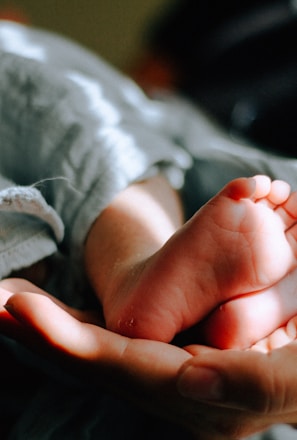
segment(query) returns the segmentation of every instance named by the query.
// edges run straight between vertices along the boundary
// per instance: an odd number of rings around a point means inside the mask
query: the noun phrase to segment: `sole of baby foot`
[[[158,252],[149,259],[133,281],[133,285],[117,294],[113,306],[105,308],[105,315],[108,328],[129,337],[152,339],[169,342],[180,332],[193,326],[207,315],[219,302],[231,300],[241,292],[247,294],[251,289],[258,290],[262,284],[257,273],[253,280],[251,272],[256,268],[251,262],[251,246],[242,246],[242,240],[238,242],[238,227],[246,224],[247,233],[251,232],[256,253],[259,247],[259,240],[254,238],[255,213],[260,209],[260,225],[262,226],[262,211],[276,219],[282,240],[285,226],[279,227],[280,220],[275,212],[275,204],[287,201],[290,190],[288,185],[280,181],[271,182],[267,176],[257,176],[253,178],[241,178],[231,182],[178,231]],[[251,339],[252,335],[238,335],[238,342],[234,341],[235,329],[240,330],[245,324],[240,325],[236,312],[237,307],[231,301],[220,308],[211,319],[216,321],[219,327],[224,329],[225,340],[213,345],[236,345]],[[273,283],[276,279],[275,270],[270,268],[271,263],[262,258],[264,251],[260,249],[262,253],[258,258],[260,275],[266,275],[267,269],[271,278],[265,276],[263,287]],[[276,232],[271,220],[267,220],[269,227],[267,250],[270,256],[271,244],[270,236],[275,238]],[[247,315],[248,307],[240,319],[248,323],[252,319]],[[229,316],[230,328],[226,327],[223,316]],[[248,214],[252,208],[252,226],[250,226]],[[216,331],[208,336],[215,341]],[[285,275],[287,264],[280,275]],[[241,203],[243,197],[251,200]],[[237,276],[233,277],[235,269]]]
[[[245,349],[250,347],[259,341],[268,336],[287,323],[293,317],[297,314],[297,268],[273,286],[260,292],[248,295],[244,295],[229,301],[219,307],[206,318],[199,328],[199,333],[204,343],[211,346],[222,349]]]

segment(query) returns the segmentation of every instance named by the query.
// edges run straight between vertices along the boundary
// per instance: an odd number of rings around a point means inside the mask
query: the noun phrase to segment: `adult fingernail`
[[[3,307],[9,314],[15,317],[16,317],[17,314],[14,307],[10,304],[6,303]]]
[[[5,303],[7,304],[3,305],[3,308],[9,312],[9,313],[13,311],[13,307],[9,304]]]
[[[179,379],[178,384],[178,390],[184,397],[191,398],[196,400],[223,401],[223,383],[221,378],[218,373],[214,370],[209,368],[203,367],[197,367],[189,366],[182,374]]]

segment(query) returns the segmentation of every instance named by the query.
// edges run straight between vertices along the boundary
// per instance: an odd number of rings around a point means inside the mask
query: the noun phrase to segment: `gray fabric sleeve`
[[[52,208],[45,201],[41,194],[36,188],[15,186],[0,176],[0,209],[0,278],[7,276],[13,271],[27,267],[40,260],[51,255],[57,251],[57,244],[62,240],[64,227],[60,219]]]
[[[145,97],[139,94],[135,103],[127,100],[121,90],[121,84],[115,81],[112,89],[98,78],[91,78],[74,71],[58,71],[43,63],[8,53],[2,53],[0,57],[0,66],[1,156],[0,171],[2,175],[19,185],[35,185],[41,192],[48,203],[57,211],[65,226],[65,238],[63,244],[67,250],[71,249],[79,252],[88,230],[97,216],[117,194],[131,183],[160,170],[175,175],[174,180],[179,183],[182,181],[182,169],[190,164],[189,156],[164,136],[155,125],[156,115],[140,110],[146,106],[151,107]]]

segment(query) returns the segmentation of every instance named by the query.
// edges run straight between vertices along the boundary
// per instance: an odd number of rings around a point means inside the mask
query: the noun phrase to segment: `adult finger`
[[[127,375],[132,375],[142,381],[148,380],[151,384],[155,381],[160,383],[164,378],[175,377],[179,368],[191,355],[182,349],[166,344],[143,340],[131,340],[92,324],[81,322],[58,305],[48,296],[28,292],[15,294],[9,298],[6,307],[10,314],[22,325],[29,328],[38,336],[40,343],[28,340],[26,345],[33,345],[32,349],[43,350],[47,349],[50,355],[57,358],[61,357],[82,363],[87,367],[97,368],[108,372],[117,370]]]
[[[41,295],[45,296],[49,298],[62,309],[77,319],[82,322],[86,322],[102,326],[104,325],[103,319],[99,311],[87,310],[82,311],[69,306],[64,303],[29,281],[25,279],[21,278],[8,278],[0,281],[0,291],[4,292],[0,295],[0,302],[3,306],[12,294],[20,292],[26,292],[37,293]]]
[[[297,343],[293,342],[279,349],[274,350],[268,353],[264,353],[253,351],[217,351],[209,352],[205,355],[196,356],[190,360],[182,367],[178,383],[178,388],[182,395],[197,400],[207,401],[217,405],[249,411],[256,413],[267,420],[271,419],[275,423],[293,423],[297,421],[297,377],[296,373],[297,357]],[[194,347],[191,353],[195,354]]]
[[[5,334],[15,338],[24,334],[24,328],[20,322],[18,321],[10,314],[7,311],[3,306],[8,300],[12,294],[11,292],[6,290],[2,288],[0,282],[0,330],[2,334]]]

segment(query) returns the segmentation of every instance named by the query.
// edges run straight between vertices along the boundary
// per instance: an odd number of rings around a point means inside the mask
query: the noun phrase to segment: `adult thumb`
[[[183,396],[197,400],[207,401],[212,404],[236,409],[245,410],[268,416],[273,416],[275,423],[292,423],[297,421],[297,343],[294,342],[268,353],[253,351],[236,351],[230,350],[222,351],[210,349],[195,356],[183,365],[180,371],[178,382],[178,389]]]

